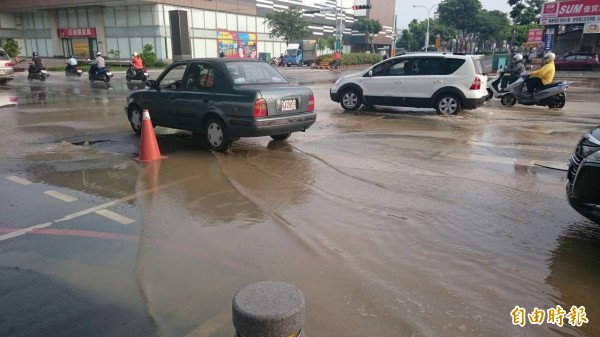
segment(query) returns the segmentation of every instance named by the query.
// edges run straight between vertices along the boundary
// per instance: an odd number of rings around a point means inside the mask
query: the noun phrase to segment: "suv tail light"
[[[314,96],[311,94],[310,96],[309,94],[308,105],[307,111],[310,112],[314,112],[315,103]]]
[[[8,62],[4,65],[7,67],[13,67],[13,64],[10,62]]]
[[[254,105],[253,116],[256,117],[264,117],[268,116],[268,109],[266,100],[263,98],[261,98],[256,100]]]
[[[481,80],[477,75],[474,80],[470,87],[470,90],[480,90],[481,88]]]

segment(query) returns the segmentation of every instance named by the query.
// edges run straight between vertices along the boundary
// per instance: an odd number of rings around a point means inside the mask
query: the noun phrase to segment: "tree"
[[[145,66],[154,66],[156,62],[156,56],[154,52],[152,52],[153,48],[153,46],[149,44],[147,44],[143,46],[143,50],[140,54],[140,56]]]
[[[475,19],[479,22],[479,27],[476,33],[477,37],[483,45],[479,50],[489,50],[494,43],[499,46],[502,42],[511,38],[511,24],[505,13],[497,10],[490,11],[486,10],[481,10]]]
[[[439,19],[442,24],[454,28],[460,32],[459,41],[460,45],[458,49],[466,52],[467,43],[472,41],[474,34],[478,28],[478,21],[474,19],[481,10],[482,6],[479,0],[445,0],[439,4],[438,11],[440,14]]]
[[[334,50],[335,46],[336,37],[332,35],[327,37],[321,38],[317,40],[317,48],[321,53],[326,49]]]
[[[510,12],[510,16],[513,20],[515,24],[520,25],[527,25],[535,23],[539,23],[539,17],[541,12],[543,0],[508,0],[508,4],[513,8]]]
[[[382,25],[378,20],[362,18],[359,18],[353,27],[355,29],[359,32],[363,33],[367,36],[369,43],[371,47],[371,52],[375,53],[374,52],[373,41],[374,35],[378,34],[382,29]]]
[[[309,23],[302,18],[302,10],[295,6],[291,6],[287,9],[278,11],[274,11],[266,14],[266,20],[269,30],[269,34],[271,38],[275,38],[279,37],[283,39],[287,45],[292,40],[300,40],[310,34],[310,31],[308,27]]]
[[[8,54],[10,57],[15,58],[20,54],[22,48],[21,48],[16,40],[9,38],[6,42],[3,48]]]

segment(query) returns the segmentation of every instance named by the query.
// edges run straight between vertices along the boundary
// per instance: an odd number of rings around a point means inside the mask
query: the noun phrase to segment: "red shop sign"
[[[61,38],[96,38],[96,28],[59,28],[58,31],[58,37]]]

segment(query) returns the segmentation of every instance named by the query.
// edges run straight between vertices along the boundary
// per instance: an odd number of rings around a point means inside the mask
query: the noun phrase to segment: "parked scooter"
[[[78,65],[76,66],[69,67],[67,61],[67,65],[65,68],[65,75],[68,77],[81,77],[83,72],[79,66]]]
[[[100,80],[108,83],[113,76],[113,75],[110,71],[109,67],[106,67],[101,71],[100,72],[96,64],[92,64],[89,69],[88,73],[90,82],[93,82],[97,80]]]
[[[44,69],[37,69],[37,72],[33,63],[30,63],[28,71],[28,80],[31,81],[35,79],[39,80],[43,82],[44,81],[50,76],[48,72]]]
[[[132,80],[140,80],[145,83],[149,76],[148,72],[146,67],[142,68],[143,69],[134,70],[132,62],[129,62],[129,67],[126,73],[126,79],[128,83]]]
[[[572,82],[566,81],[552,83],[536,90],[532,96],[528,94],[525,87],[525,80],[530,76],[527,74],[523,74],[518,80],[507,86],[506,90],[510,92],[501,97],[501,104],[505,106],[512,106],[517,103],[525,105],[532,105],[547,106],[550,108],[563,108],[566,103],[566,90]]]

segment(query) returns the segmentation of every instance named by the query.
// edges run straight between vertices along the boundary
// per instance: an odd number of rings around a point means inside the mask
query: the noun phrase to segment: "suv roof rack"
[[[466,53],[454,52],[453,51],[453,55],[466,55]]]

